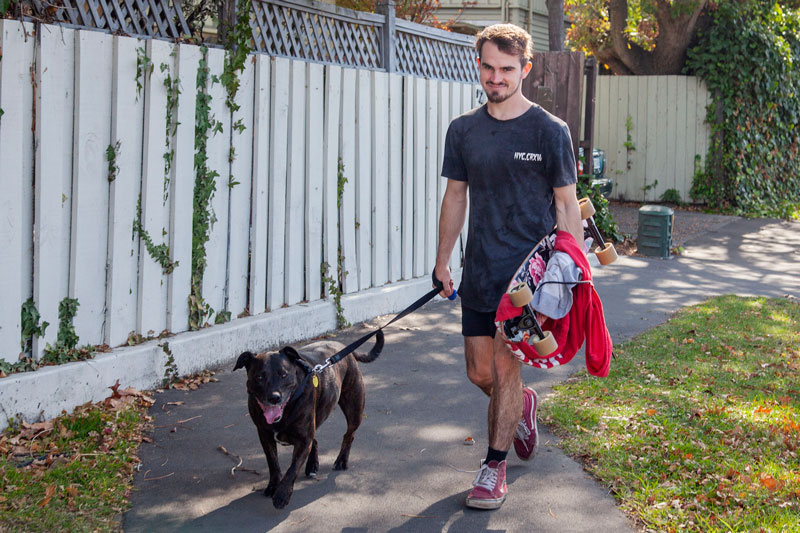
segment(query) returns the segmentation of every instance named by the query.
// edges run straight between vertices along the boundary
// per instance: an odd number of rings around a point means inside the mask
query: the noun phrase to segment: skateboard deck
[[[531,250],[514,273],[505,291],[510,296],[513,306],[522,308],[522,313],[518,316],[504,320],[496,320],[496,325],[499,333],[516,357],[528,365],[544,368],[551,368],[560,364],[557,344],[550,333],[542,330],[542,326],[548,317],[536,312],[529,303],[546,272],[548,263],[555,252],[558,227],[554,228],[540,240]],[[579,202],[584,232],[584,242],[590,239],[599,245],[598,258],[601,264],[609,264],[618,258],[612,245],[605,242],[593,219],[594,208],[589,200],[585,198]]]

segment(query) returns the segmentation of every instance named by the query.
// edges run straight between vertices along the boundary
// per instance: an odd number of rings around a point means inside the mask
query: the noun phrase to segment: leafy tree
[[[566,0],[567,11],[573,24],[566,36],[573,47],[591,53],[616,74],[633,74],[648,75],[681,73],[686,59],[686,52],[699,30],[707,26],[710,20],[707,14],[709,7],[715,3],[708,0]]]

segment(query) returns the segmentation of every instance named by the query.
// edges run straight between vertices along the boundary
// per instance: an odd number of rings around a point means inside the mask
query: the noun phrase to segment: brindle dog
[[[357,361],[366,363],[374,361],[380,355],[384,342],[383,333],[379,330],[376,335],[376,344],[367,355],[355,352],[318,374],[318,386],[314,385],[313,376],[308,376],[309,368],[321,363],[344,347],[341,343],[325,341],[314,343],[304,347],[301,354],[291,347],[284,347],[280,351],[256,354],[245,352],[240,355],[233,370],[245,367],[247,372],[248,407],[268,463],[270,476],[264,495],[272,498],[275,508],[283,508],[288,504],[299,469],[305,461],[305,475],[315,477],[319,467],[316,429],[328,418],[337,402],[346,417],[347,425],[339,454],[334,464],[334,470],[348,469],[348,459],[355,432],[361,423],[365,404],[365,389]],[[276,441],[293,446],[292,462],[282,479],[277,454]]]

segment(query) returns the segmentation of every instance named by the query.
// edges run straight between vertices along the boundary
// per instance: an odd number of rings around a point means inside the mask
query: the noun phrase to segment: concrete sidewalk
[[[319,429],[320,471],[316,480],[299,476],[289,508],[277,511],[261,492],[267,483],[265,460],[254,428],[247,415],[244,371],[230,372],[234,360],[218,374],[220,380],[193,392],[170,391],[160,394],[152,411],[156,426],[152,444],[141,445],[142,468],[135,478],[131,509],[122,519],[125,531],[526,531],[630,531],[636,528],[616,507],[614,499],[575,462],[562,453],[547,428],[540,428],[541,449],[531,462],[521,462],[510,452],[508,474],[509,498],[499,511],[473,511],[462,507],[474,473],[486,451],[486,398],[465,379],[459,306],[446,301],[431,304],[387,330],[385,351],[375,363],[361,365],[367,389],[366,418],[357,432],[348,472],[331,471],[345,427],[344,418],[338,411]],[[667,260],[623,256],[616,264],[594,270],[595,284],[603,300],[608,328],[617,343],[665,321],[676,309],[720,294],[800,297],[800,223],[736,218],[684,243],[684,256]],[[585,364],[579,356],[569,366],[546,371],[524,367],[522,378],[545,398],[551,387]],[[334,336],[345,343],[386,320],[386,316]],[[221,445],[244,460],[241,466],[261,473],[230,469],[239,462],[219,451]],[[290,448],[279,449],[283,469],[289,465]],[[465,437],[474,437],[475,446],[463,445]]]

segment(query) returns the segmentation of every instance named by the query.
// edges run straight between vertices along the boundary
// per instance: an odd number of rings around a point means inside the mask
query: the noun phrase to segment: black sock
[[[500,451],[489,447],[485,461],[485,463],[489,463],[491,461],[497,461],[498,463],[506,460],[506,458],[508,451]]]

